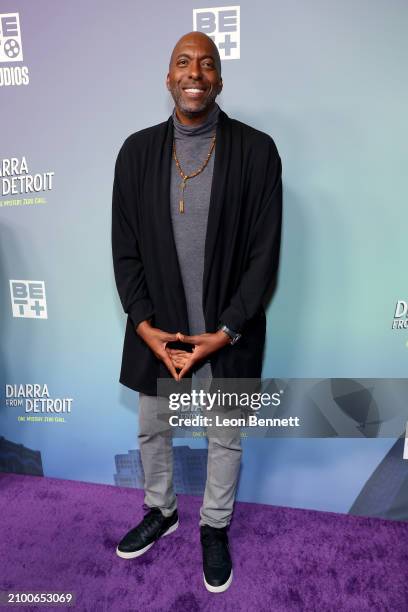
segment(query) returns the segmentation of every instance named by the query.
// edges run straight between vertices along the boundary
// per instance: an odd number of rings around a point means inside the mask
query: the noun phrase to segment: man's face
[[[200,36],[193,35],[179,41],[173,52],[167,77],[166,84],[174,100],[176,107],[185,115],[191,117],[202,113],[212,106],[213,102],[222,89],[222,79],[218,74],[216,53],[210,39]]]

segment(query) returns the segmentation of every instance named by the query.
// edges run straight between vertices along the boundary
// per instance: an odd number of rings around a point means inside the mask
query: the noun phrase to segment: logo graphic
[[[398,300],[395,307],[394,316],[392,324],[392,329],[408,329],[408,303],[403,300]]]
[[[65,397],[52,397],[49,392],[48,385],[41,383],[30,383],[26,384],[5,384],[5,406],[12,408],[17,413],[18,421],[33,422],[65,422],[64,418],[53,417],[53,414],[68,414],[72,412],[73,398]],[[32,417],[33,412],[50,415],[45,417],[40,416]],[[30,416],[24,416],[20,414],[22,409]]]
[[[45,285],[44,281],[21,280],[10,280],[10,288],[12,307],[13,317],[26,318],[35,318],[48,319],[47,314],[45,290]]]
[[[54,171],[41,172],[35,173],[29,172],[27,160],[24,155],[20,158],[15,157],[0,159],[0,197],[30,194],[37,194],[41,192],[50,191],[53,189],[53,183]],[[7,202],[0,202],[0,207],[9,203]],[[27,200],[25,204],[33,203]],[[16,204],[13,200],[9,204]],[[37,203],[39,198],[36,197]]]
[[[20,26],[19,13],[8,13],[4,14],[0,14],[0,62],[10,62],[23,61],[23,55]]]
[[[198,9],[193,9],[193,29],[207,34],[216,44],[220,54],[221,60],[236,59],[240,59],[240,6],[228,6],[224,7],[218,7]]]

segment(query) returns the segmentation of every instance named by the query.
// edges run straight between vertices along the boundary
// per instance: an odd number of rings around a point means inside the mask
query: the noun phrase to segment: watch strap
[[[224,324],[220,324],[217,329],[218,330],[224,331],[231,339],[230,345],[234,345],[241,337],[243,335],[239,333],[234,331],[229,328]]]

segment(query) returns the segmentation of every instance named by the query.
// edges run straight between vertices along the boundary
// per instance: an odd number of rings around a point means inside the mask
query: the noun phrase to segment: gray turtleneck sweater
[[[186,181],[184,192],[184,213],[179,213],[179,203],[182,193],[181,186],[182,178],[173,159],[171,174],[171,215],[177,253],[186,297],[189,322],[190,334],[198,334],[206,332],[202,303],[203,297],[202,292],[204,265],[204,251],[216,144],[206,168],[198,175]],[[174,106],[173,113],[174,133],[176,152],[182,171],[186,174],[190,174],[196,171],[204,162],[210,149],[212,137],[215,133],[220,108],[216,103],[202,124],[195,126],[188,126],[181,123],[177,117]]]

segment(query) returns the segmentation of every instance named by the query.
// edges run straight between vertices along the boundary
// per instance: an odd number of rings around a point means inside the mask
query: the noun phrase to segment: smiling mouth
[[[188,97],[197,98],[201,97],[206,91],[205,89],[197,88],[191,87],[193,88],[184,88],[183,90]]]

